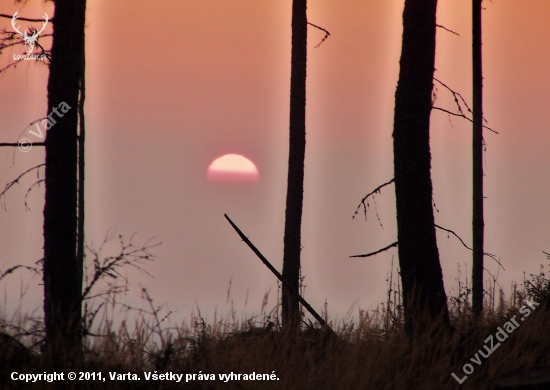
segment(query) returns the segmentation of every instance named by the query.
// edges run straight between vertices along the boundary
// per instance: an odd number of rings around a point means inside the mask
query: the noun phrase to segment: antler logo
[[[49,19],[47,14],[45,12],[45,22],[43,22],[42,30],[38,30],[32,27],[22,32],[17,28],[16,23],[17,18],[18,14],[18,10],[13,16],[11,24],[15,31],[21,35],[25,43],[27,55],[31,55],[34,49],[36,41],[39,35],[45,28],[47,24]]]

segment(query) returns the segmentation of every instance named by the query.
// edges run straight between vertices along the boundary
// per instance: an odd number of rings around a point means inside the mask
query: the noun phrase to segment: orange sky
[[[102,1],[89,2],[87,27],[88,215],[88,240],[97,246],[109,228],[127,236],[136,231],[142,240],[155,235],[163,244],[157,249],[158,261],[146,269],[156,278],[134,277],[134,290],[141,284],[149,287],[156,300],[178,310],[182,318],[195,303],[207,310],[219,305],[223,310],[230,277],[235,306],[243,308],[248,290],[248,312],[258,311],[265,290],[276,291],[275,280],[238,238],[222,216],[226,212],[280,270],[281,266],[287,149],[290,60],[290,0],[218,0],[150,2]],[[349,255],[373,251],[396,240],[393,187],[376,198],[383,230],[370,209],[368,222],[350,219],[362,195],[392,177],[391,131],[400,46],[402,0],[341,1],[321,0],[309,4],[308,20],[329,29],[331,37],[315,50],[324,33],[309,28],[306,175],[303,252],[306,296],[319,310],[326,297],[330,312],[342,316],[355,301],[366,308],[384,300],[386,275],[395,250],[368,260],[348,259]],[[549,250],[550,209],[547,201],[550,190],[548,140],[550,77],[550,28],[544,16],[550,15],[550,2],[543,0],[497,0],[484,3],[485,118],[500,135],[487,133],[486,202],[486,251],[497,254],[507,269],[498,276],[507,293],[510,280],[522,280],[522,271],[535,272],[544,260],[541,250]],[[470,241],[470,124],[434,111],[432,136],[434,193],[437,223],[454,230]],[[44,115],[47,71],[33,64],[25,64],[0,77],[0,122],[3,142],[16,141],[28,122]],[[8,209],[0,218],[0,257],[6,265],[36,261],[41,255],[42,187],[29,196],[31,211],[25,213],[22,199],[32,180],[28,179],[7,196]],[[469,4],[461,0],[441,0],[437,22],[459,33],[460,37],[438,29],[437,77],[470,99],[470,49]],[[242,153],[256,164],[260,173],[259,183],[240,187],[207,182],[206,170],[212,160],[226,153]],[[470,254],[453,239],[439,233],[438,238],[447,291],[455,284],[457,262],[470,264]],[[4,184],[44,157],[37,148],[27,154],[17,153],[11,167],[12,152],[2,151],[0,174]],[[22,16],[39,17],[43,8],[36,0],[19,11]],[[439,87],[437,104],[452,110],[452,99]],[[18,8],[10,1],[0,0],[0,13],[12,14]],[[40,304],[38,279],[33,280],[36,302]],[[11,288],[20,282],[15,275],[7,285]],[[498,268],[489,260],[486,268],[495,273]],[[1,25],[11,28],[7,19]]]

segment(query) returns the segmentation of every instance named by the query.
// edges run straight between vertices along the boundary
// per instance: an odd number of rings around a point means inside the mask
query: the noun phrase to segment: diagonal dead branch
[[[240,237],[267,267],[282,283],[286,285],[289,289],[297,298],[306,310],[318,321],[320,325],[326,327],[330,332],[335,333],[332,329],[326,322],[297,291],[293,287],[272,265],[263,255],[242,232],[233,221],[229,218],[227,214],[224,214],[224,216],[228,221]]]
[[[324,38],[313,48],[319,48],[322,43],[330,36],[330,32],[327,30],[319,26],[309,22],[306,22],[310,25],[324,32],[325,34]]]
[[[383,252],[394,247],[396,247],[398,246],[398,242],[397,241],[385,247],[374,252],[368,253],[366,254],[349,256],[350,258],[363,257],[370,257]]]
[[[436,27],[441,28],[455,35],[460,36],[460,34],[459,34],[454,31],[449,29],[442,25],[436,24]]]
[[[367,218],[367,211],[368,203],[366,203],[368,197],[380,192],[381,189],[386,186],[394,182],[396,178],[392,178],[391,180],[379,186],[362,198],[361,202],[360,203],[357,207],[352,219],[356,218],[355,217],[358,213],[362,205],[364,209],[365,221]]]

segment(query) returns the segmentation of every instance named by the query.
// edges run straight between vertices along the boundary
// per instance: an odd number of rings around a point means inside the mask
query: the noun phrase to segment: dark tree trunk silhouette
[[[62,353],[77,353],[81,346],[81,299],[82,291],[81,270],[82,264],[78,265],[77,252],[77,155],[78,104],[82,69],[85,13],[86,4],[85,0],[56,0],[53,38],[48,86],[48,114],[55,122],[48,131],[45,142],[46,154],[46,186],[44,214],[44,303],[47,351],[57,357]]]
[[[292,10],[292,42],[291,65],[290,112],[289,141],[289,156],[284,241],[283,276],[292,286],[295,291],[299,291],[301,240],[301,228],[303,200],[305,145],[306,70],[307,52],[307,0],[294,0]],[[289,288],[283,285],[282,290],[282,303],[283,325],[287,330],[299,328],[300,321],[299,300]]]
[[[481,314],[483,307],[484,232],[483,174],[483,117],[482,96],[483,88],[482,65],[482,25],[481,14],[482,0],[472,0],[472,59],[473,81],[473,201],[473,218],[472,222],[473,244],[473,255],[472,278],[473,313],[477,318]]]
[[[399,79],[396,91],[393,134],[394,144],[394,163],[399,252],[399,263],[401,271],[406,330],[409,335],[422,331],[426,313],[432,320],[441,321],[448,326],[449,321],[446,298],[437,244],[432,203],[431,158],[429,137],[435,53],[436,19],[437,0],[406,0],[403,15],[403,32]]]
[[[78,271],[79,291],[82,291],[83,274],[83,270],[85,254],[85,236],[84,232],[85,220],[85,117],[84,113],[85,95],[85,65],[86,61],[85,50],[85,34],[83,38],[82,60],[81,65],[82,67],[80,83],[80,90],[78,106],[78,119],[79,123],[78,146],[78,196],[77,229],[77,261]]]

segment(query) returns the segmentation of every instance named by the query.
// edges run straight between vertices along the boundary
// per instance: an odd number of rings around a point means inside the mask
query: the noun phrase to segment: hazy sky
[[[127,237],[137,231],[136,244],[154,236],[163,244],[154,250],[158,260],[145,267],[154,277],[130,274],[134,296],[139,295],[140,285],[148,287],[156,302],[176,311],[171,320],[187,317],[196,304],[203,312],[228,311],[227,290],[232,278],[231,296],[237,309],[258,312],[265,292],[271,289],[270,309],[275,303],[276,280],[239,238],[222,216],[226,212],[277,268],[282,268],[288,137],[291,0],[193,0],[156,2],[89,0],[87,20],[87,182],[87,242],[96,249],[109,229]],[[398,72],[403,0],[335,1],[309,1],[308,20],[329,30],[332,36],[318,48],[314,48],[325,34],[311,27],[308,31],[307,134],[303,228],[303,272],[306,276],[306,298],[319,311],[326,299],[330,315],[342,317],[354,303],[368,309],[383,301],[392,257],[397,261],[397,249],[369,259],[348,259],[349,255],[370,252],[396,241],[394,187],[385,188],[375,199],[382,228],[371,205],[367,220],[351,217],[362,196],[393,176],[392,137],[394,95]],[[486,250],[497,255],[507,271],[500,270],[499,281],[508,294],[511,280],[523,280],[523,272],[534,273],[545,260],[542,250],[550,251],[549,154],[550,49],[549,2],[545,0],[485,0],[484,5],[484,110],[489,126],[501,134],[486,133]],[[437,223],[455,231],[470,243],[471,185],[471,127],[468,122],[434,111],[432,115],[432,172]],[[30,264],[42,257],[43,187],[34,188],[28,199],[30,211],[25,211],[24,197],[35,176],[28,177],[6,195],[7,210],[0,215],[0,270],[19,263]],[[3,142],[17,142],[28,123],[45,115],[47,69],[29,61],[0,76],[0,127]],[[460,37],[438,28],[436,76],[471,101],[470,4],[461,0],[439,0],[438,23],[460,34]],[[208,182],[206,172],[211,161],[227,153],[243,154],[257,165],[260,180],[253,183],[232,184]],[[456,239],[440,232],[438,239],[447,292],[456,286],[457,262],[469,279],[471,255]],[[27,153],[0,149],[0,187],[45,157],[38,146]],[[39,280],[21,272],[1,282],[10,303],[16,302],[20,284],[31,285],[28,295],[31,308],[41,304]],[[52,5],[34,1],[24,6],[0,0],[0,13],[12,14],[19,9],[22,17],[41,17],[44,10],[52,17]],[[440,86],[436,105],[454,110],[452,97]],[[9,55],[22,53],[23,48],[3,54],[0,64],[5,65]],[[487,270],[497,273],[496,262],[486,260]],[[1,26],[11,29],[9,18],[1,20]]]

